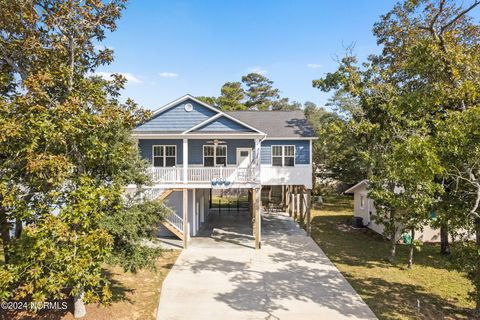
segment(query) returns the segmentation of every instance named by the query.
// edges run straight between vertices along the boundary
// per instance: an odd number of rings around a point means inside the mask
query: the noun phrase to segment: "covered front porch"
[[[149,162],[148,173],[157,188],[207,188],[220,184],[225,187],[252,188],[254,184],[260,182],[260,159],[261,137],[257,134],[237,134],[228,136],[211,134],[208,138],[196,135],[185,135],[182,139],[174,138],[166,138],[161,135],[143,135],[137,136],[138,147],[142,158]]]

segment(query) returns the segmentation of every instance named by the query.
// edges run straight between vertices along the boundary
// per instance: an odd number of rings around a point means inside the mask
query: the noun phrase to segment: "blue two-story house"
[[[250,189],[251,208],[254,219],[254,233],[257,249],[260,245],[261,224],[260,213],[260,193],[262,188],[280,188],[285,204],[292,210],[299,209],[300,196],[307,195],[312,187],[312,143],[314,132],[301,111],[240,111],[224,112],[189,95],[185,95],[154,112],[150,119],[133,130],[132,136],[137,141],[140,155],[150,163],[149,171],[155,184],[150,191],[151,196],[167,200],[174,212],[166,219],[165,226],[184,241],[186,248],[189,236],[195,236],[207,216],[211,188],[233,188]],[[297,190],[294,195],[291,190]]]

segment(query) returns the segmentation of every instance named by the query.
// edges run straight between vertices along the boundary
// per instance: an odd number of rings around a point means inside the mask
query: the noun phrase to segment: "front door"
[[[249,166],[252,160],[252,148],[237,148],[237,163],[238,167],[242,167],[244,168]]]

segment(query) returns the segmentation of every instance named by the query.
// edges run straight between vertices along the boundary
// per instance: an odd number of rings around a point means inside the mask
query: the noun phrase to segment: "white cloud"
[[[114,73],[120,74],[126,78],[127,82],[138,84],[142,83],[142,81],[136,76],[131,73],[113,72],[95,72],[95,75],[99,76],[107,80],[111,80],[112,79],[111,75]]]
[[[311,63],[312,64],[307,64],[307,67],[317,69],[317,68],[321,68],[322,66],[321,64],[317,64]]]
[[[248,70],[249,73],[257,73],[263,75],[267,74],[268,72],[260,67],[258,66],[254,67],[249,67]]]
[[[137,83],[142,83],[142,81],[138,78],[132,74],[130,73],[119,73],[122,75],[126,78],[128,82]]]
[[[177,73],[169,72],[163,72],[159,74],[161,76],[159,77],[168,78],[175,78],[179,76]]]
[[[106,46],[102,44],[98,44],[94,46],[94,49],[97,50],[103,50],[108,49],[112,50],[115,49],[111,46]]]

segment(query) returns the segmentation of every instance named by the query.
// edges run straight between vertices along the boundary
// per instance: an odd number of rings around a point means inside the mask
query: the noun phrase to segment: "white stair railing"
[[[160,196],[164,191],[165,193],[165,189],[161,188],[151,188],[144,190],[143,194],[142,192],[143,199],[148,200],[153,200]]]
[[[165,207],[166,211],[166,213],[164,217],[173,227],[183,234],[183,218],[176,214],[174,210],[168,207]],[[164,192],[165,192],[165,189],[159,188],[150,188],[148,189],[147,189],[142,193],[143,199],[148,200],[153,200],[158,197]]]
[[[174,210],[168,207],[165,207],[166,211],[166,213],[164,216],[165,220],[166,220],[176,229],[183,234],[183,218],[176,214]],[[158,197],[164,192],[165,192],[165,189],[159,188],[149,188],[151,189],[146,189],[142,194],[143,199],[148,200],[152,200]]]
[[[165,216],[165,219],[180,232],[183,233],[183,218],[177,215],[172,209],[167,207],[167,212]]]

